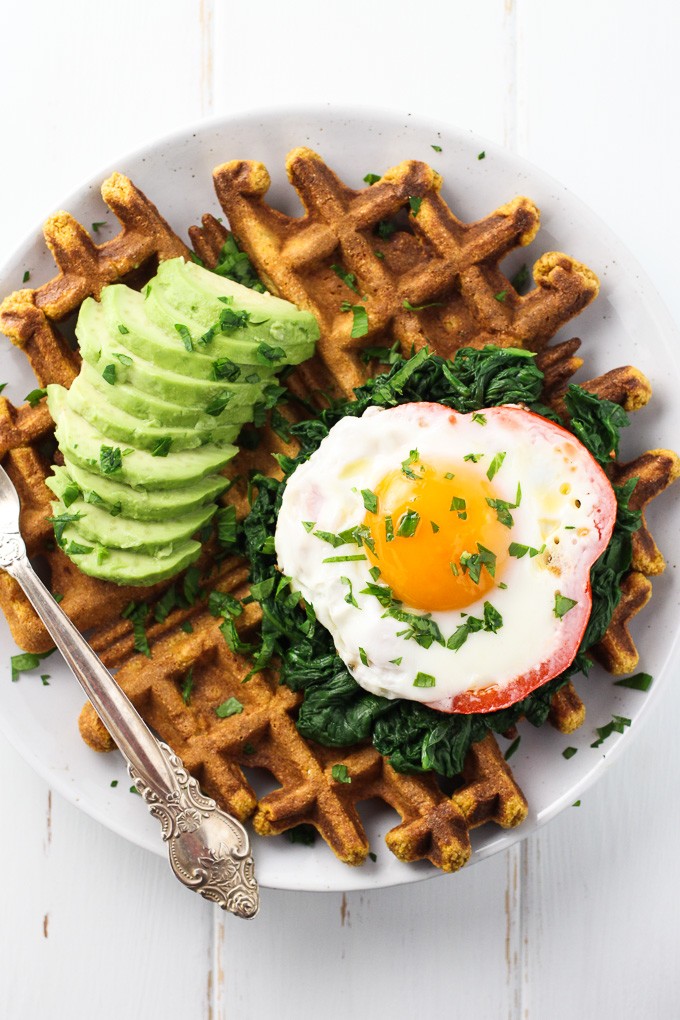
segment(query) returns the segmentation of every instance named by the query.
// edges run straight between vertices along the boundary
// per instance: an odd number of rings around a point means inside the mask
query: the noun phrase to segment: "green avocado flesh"
[[[280,299],[251,290],[180,258],[163,263],[142,295],[119,283],[103,289],[100,302],[88,298],[82,305],[76,329],[83,361],[81,371],[69,390],[55,384],[47,386],[47,399],[64,465],[55,467],[47,483],[57,498],[52,504],[55,533],[61,547],[85,574],[122,584],[148,585],[173,576],[198,558],[202,546],[194,537],[209,524],[217,508],[214,501],[230,484],[220,472],[238,450],[233,444],[243,424],[252,421],[263,406],[271,406],[277,394],[276,372],[287,364],[297,364],[312,354],[319,332],[315,317]]]

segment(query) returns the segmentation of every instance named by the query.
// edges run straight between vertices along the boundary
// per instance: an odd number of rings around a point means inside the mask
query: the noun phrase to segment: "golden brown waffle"
[[[306,212],[296,219],[271,208],[264,200],[271,179],[261,163],[237,160],[218,167],[214,174],[216,193],[236,237],[248,253],[263,281],[272,291],[315,313],[322,330],[316,357],[296,371],[294,380],[307,397],[316,390],[348,394],[366,378],[366,366],[361,356],[367,347],[398,345],[404,355],[425,345],[443,356],[451,356],[460,345],[494,343],[541,351],[557,330],[598,295],[597,276],[574,259],[561,253],[545,253],[533,267],[534,290],[522,297],[499,268],[499,262],[515,248],[531,243],[539,227],[539,212],[529,198],[517,197],[478,223],[466,224],[455,217],[440,195],[442,177],[424,163],[409,160],[387,171],[377,183],[358,192],[349,188],[310,149],[298,148],[289,153],[286,169]],[[189,231],[197,251],[212,264],[223,236],[214,218],[205,217],[202,228]],[[369,331],[360,338],[351,338],[353,315],[342,309],[343,302],[366,307]]]
[[[403,820],[385,838],[391,851],[404,860],[426,859],[448,871],[461,866],[470,854],[469,829],[492,820],[503,826],[517,825],[526,815],[527,805],[492,735],[471,748],[454,795],[446,795],[431,777],[398,775],[371,747],[353,747],[335,751],[306,742],[293,726],[298,697],[267,672],[242,685],[248,662],[230,652],[202,599],[147,626],[153,658],[135,654],[132,624],[119,613],[132,599],[153,605],[168,583],[145,589],[120,587],[86,577],[53,545],[45,477],[49,467],[37,445],[53,428],[44,404],[16,408],[0,397],[0,454],[22,497],[22,528],[31,555],[46,560],[53,590],[64,595],[63,606],[112,669],[139,710],[182,757],[206,789],[242,819],[250,816],[261,834],[281,833],[303,822],[315,826],[343,861],[363,862],[369,846],[355,805],[375,796],[394,807]],[[370,345],[421,346],[427,333],[432,350],[446,355],[464,343],[519,343],[536,350],[545,378],[544,398],[556,405],[580,363],[577,339],[547,347],[548,338],[598,292],[594,274],[565,255],[544,256],[534,267],[535,290],[522,298],[499,271],[497,262],[516,245],[529,242],[538,228],[538,210],[526,199],[516,199],[476,225],[458,222],[439,196],[440,177],[421,163],[402,163],[370,190],[350,192],[315,155],[296,149],[288,168],[308,211],[299,222],[270,209],[261,201],[269,179],[259,164],[229,164],[217,172],[218,190],[226,205],[233,201],[232,226],[271,288],[319,314],[324,332],[320,355],[296,373],[298,391],[348,391],[369,374],[360,352]],[[28,356],[41,386],[57,381],[69,386],[79,362],[57,325],[110,281],[151,276],[158,260],[188,253],[149,201],[119,174],[104,184],[103,195],[124,227],[117,237],[99,247],[68,214],[59,214],[46,224],[46,237],[61,273],[44,287],[12,294],[0,307],[1,328]],[[0,602],[20,647],[40,652],[50,645],[43,628],[9,577],[0,573]],[[601,647],[615,673],[636,656],[626,625],[641,603],[637,571],[629,575],[617,615]],[[634,369],[622,368],[585,385],[632,410],[649,399],[649,385]],[[678,474],[675,456],[658,450],[642,459],[640,501],[645,504]],[[330,267],[337,263],[355,275],[369,310],[370,332],[358,342],[351,340],[349,316],[336,308],[344,300],[359,300]],[[241,598],[247,593],[247,565],[232,557],[211,570],[207,554],[202,560],[207,586]],[[552,721],[566,732],[583,721],[583,705],[570,684],[553,700]],[[213,266],[227,233],[215,219],[205,216],[202,228],[191,232],[198,254]],[[283,448],[276,436],[266,432],[258,451],[242,451],[229,470],[243,474],[272,467],[269,451]],[[372,234],[378,221],[396,216],[410,197],[422,198],[417,217],[411,215],[384,244]],[[108,751],[113,743],[88,705],[81,714],[81,732],[91,747]],[[258,801],[246,775],[250,767],[265,768],[281,787]],[[237,621],[244,636],[258,623],[258,605],[251,603]],[[214,709],[232,696],[243,704],[243,712],[221,720]],[[333,780],[332,765],[345,764],[353,783]],[[415,305],[441,299],[436,308],[415,312],[403,308],[404,299]],[[229,496],[244,512],[243,492],[235,485]],[[194,684],[186,705],[181,691],[190,672]],[[642,568],[650,563],[650,539],[639,544],[647,553]]]

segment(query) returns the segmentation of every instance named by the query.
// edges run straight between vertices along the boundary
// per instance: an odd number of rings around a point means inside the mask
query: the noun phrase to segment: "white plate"
[[[125,173],[150,197],[180,236],[208,210],[219,215],[210,175],[214,165],[236,157],[263,160],[273,179],[269,200],[277,207],[294,212],[300,207],[284,173],[285,154],[296,145],[311,145],[350,186],[361,187],[366,172],[380,173],[405,158],[425,159],[444,175],[444,195],[457,215],[467,221],[484,216],[517,194],[528,194],[542,210],[543,227],[532,246],[506,260],[509,273],[524,261],[533,262],[543,251],[562,250],[588,264],[599,276],[603,285],[599,299],[560,334],[583,338],[584,379],[625,363],[635,364],[651,378],[655,392],[650,406],[637,413],[623,440],[624,459],[647,449],[670,446],[680,431],[678,332],[639,265],[598,218],[554,180],[521,159],[470,132],[380,112],[326,109],[266,112],[208,123],[172,136],[120,161],[66,199],[62,205],[86,225],[107,220],[99,238],[111,237],[117,224],[98,196],[101,182],[114,168]],[[518,830],[504,831],[491,825],[474,832],[472,863],[506,848],[574,802],[628,743],[678,663],[677,627],[680,587],[674,569],[655,579],[653,604],[632,625],[643,669],[656,677],[650,694],[615,687],[607,674],[594,669],[589,679],[575,682],[589,709],[587,725],[567,738],[547,725],[538,731],[523,723],[519,748],[512,760],[512,768],[530,803],[529,817]],[[15,747],[56,790],[119,834],[158,853],[165,853],[158,828],[136,795],[132,797],[120,755],[95,755],[81,741],[76,723],[83,696],[64,664],[54,657],[13,685],[8,658],[17,651],[3,618],[0,622],[0,724]],[[339,863],[320,838],[312,849],[280,839],[253,839],[258,877],[264,887],[306,890],[350,890],[412,882],[437,874],[428,864],[404,865],[392,857],[381,838],[398,819],[391,811],[379,809],[364,813],[377,861],[355,870]],[[21,287],[26,268],[35,287],[54,275],[54,266],[37,228],[0,275],[0,295]],[[2,380],[10,382],[4,394],[19,403],[36,383],[22,355],[8,343],[2,345]],[[666,556],[673,556],[677,498],[674,492],[662,496],[648,513],[652,532]],[[632,727],[592,750],[595,727],[608,723],[614,713],[632,719]],[[561,752],[568,746],[578,747],[578,754],[566,761]],[[50,686],[42,686],[39,673],[50,673]]]

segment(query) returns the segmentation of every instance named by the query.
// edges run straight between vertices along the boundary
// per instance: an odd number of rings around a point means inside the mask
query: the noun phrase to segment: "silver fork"
[[[178,879],[189,888],[238,916],[248,918],[255,916],[259,908],[259,895],[247,832],[238,820],[219,809],[214,800],[203,795],[197,783],[168,745],[155,737],[109,672],[52,596],[30,565],[19,529],[20,500],[5,470],[0,466],[0,566],[16,579],[30,601],[103,722],[128,762],[128,772],[149,807],[149,812],[160,821],[163,839],[167,842],[171,867]]]

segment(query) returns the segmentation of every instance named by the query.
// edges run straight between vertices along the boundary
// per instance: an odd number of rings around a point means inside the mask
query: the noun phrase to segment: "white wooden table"
[[[469,1016],[484,1018],[677,1018],[680,1014],[680,894],[678,796],[680,687],[669,687],[626,754],[575,807],[512,850],[458,874],[403,888],[343,895],[265,892],[262,914],[249,924],[222,915],[175,884],[162,860],[123,841],[48,790],[4,739],[0,739],[2,834],[0,841],[0,1016],[10,1018],[251,1018]],[[680,8],[667,2],[510,0],[322,4],[311,1],[252,5],[206,0],[122,0],[106,5],[77,0],[24,0],[0,12],[3,163],[0,211],[2,260],[76,185],[127,152],[193,120],[276,104],[313,101],[386,107],[466,126],[519,152],[552,173],[596,210],[634,251],[672,310],[677,308],[679,195]]]

